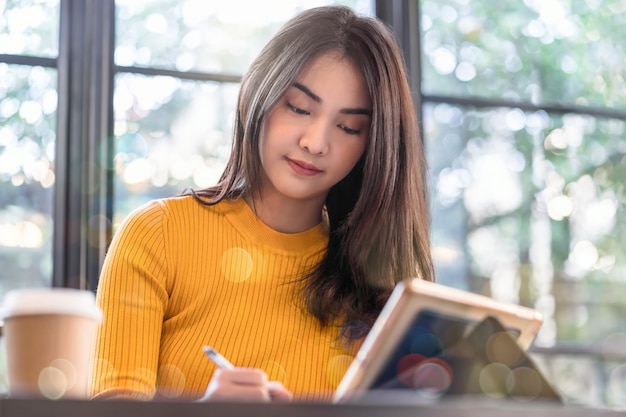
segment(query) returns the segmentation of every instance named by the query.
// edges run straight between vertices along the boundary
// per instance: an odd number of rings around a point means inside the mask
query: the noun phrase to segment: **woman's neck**
[[[318,224],[322,221],[322,217],[323,201],[318,202],[277,199],[266,196],[261,196],[255,195],[244,197],[247,203],[262,222],[272,229],[282,233],[298,233],[310,229]]]

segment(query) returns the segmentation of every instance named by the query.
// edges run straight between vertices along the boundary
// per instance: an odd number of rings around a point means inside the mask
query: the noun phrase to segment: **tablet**
[[[369,390],[378,389],[415,388],[420,378],[428,380],[428,384],[441,384],[441,393],[450,390],[452,374],[459,375],[452,367],[459,366],[464,374],[470,368],[467,364],[479,355],[467,353],[468,335],[473,332],[475,340],[483,344],[487,343],[485,330],[489,319],[506,331],[507,337],[519,352],[523,352],[530,346],[542,324],[542,315],[531,308],[500,302],[488,297],[413,277],[398,283],[364,341],[335,392],[334,402],[344,402],[359,397]],[[479,326],[482,333],[476,333]],[[456,387],[456,391],[465,389]]]

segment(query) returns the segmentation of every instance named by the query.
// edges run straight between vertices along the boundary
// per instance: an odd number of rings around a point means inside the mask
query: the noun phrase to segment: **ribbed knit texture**
[[[296,302],[298,284],[292,283],[321,259],[327,244],[327,230],[323,223],[302,233],[285,234],[274,231],[261,222],[243,200],[224,201],[213,207],[203,206],[188,196],[150,202],[130,215],[115,235],[104,263],[96,298],[105,315],[98,334],[90,393],[95,398],[123,397],[141,399],[161,398],[194,399],[203,395],[215,367],[202,351],[203,345],[212,345],[237,366],[261,368],[266,371],[270,379],[281,381],[299,399],[328,401],[351,360],[357,346],[346,350],[339,340],[339,329],[334,326],[324,328]]]

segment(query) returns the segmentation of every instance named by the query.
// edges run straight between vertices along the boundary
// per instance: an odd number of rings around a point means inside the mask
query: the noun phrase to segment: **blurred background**
[[[228,0],[0,0],[0,296],[12,287],[65,286],[96,289],[99,269],[109,240],[124,216],[148,200],[175,195],[187,188],[203,188],[216,182],[228,156],[239,79],[259,50],[284,21],[305,8],[334,3],[349,5],[362,14],[380,17],[391,25],[405,53],[430,165],[433,252],[439,282],[540,310],[546,320],[531,353],[569,402],[616,407],[626,406],[626,297],[620,295],[626,288],[626,0],[527,0],[507,3],[488,0],[327,0]]]

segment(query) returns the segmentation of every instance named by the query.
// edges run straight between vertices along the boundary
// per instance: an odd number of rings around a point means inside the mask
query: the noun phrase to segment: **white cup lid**
[[[100,321],[102,320],[102,312],[96,304],[94,293],[90,291],[70,288],[30,288],[26,289],[21,289],[11,290],[6,293],[0,311],[0,320],[4,320],[10,317],[40,314],[64,314],[85,316]]]

